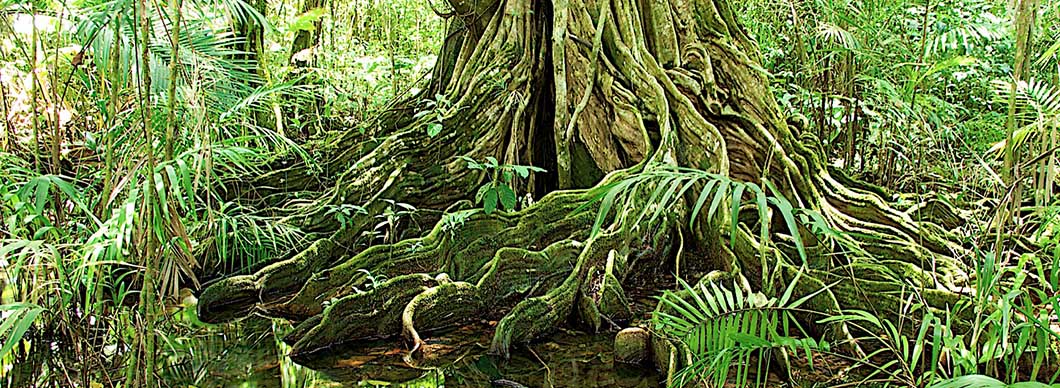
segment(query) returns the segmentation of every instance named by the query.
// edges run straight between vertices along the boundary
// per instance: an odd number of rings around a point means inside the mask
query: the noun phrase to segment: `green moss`
[[[255,277],[247,275],[228,278],[207,288],[198,298],[197,315],[203,322],[212,323],[223,323],[244,316],[249,313],[256,303],[259,303],[259,287]]]
[[[649,332],[643,328],[635,327],[621,330],[615,337],[614,350],[615,360],[619,362],[634,364],[638,364],[649,359],[651,352],[651,344],[652,340]]]
[[[470,317],[477,316],[483,309],[482,294],[478,288],[466,282],[455,282],[447,281],[422,292],[409,301],[402,312],[402,333],[407,341],[414,344],[414,349],[419,348],[421,341],[419,331],[445,327]]]
[[[295,332],[304,333],[293,345],[292,353],[307,353],[349,341],[380,336],[394,335],[400,332],[402,315],[409,303],[418,295],[439,284],[438,280],[434,277],[423,274],[414,274],[395,277],[369,292],[352,294],[332,301],[322,312],[319,322],[307,331],[300,328]]]

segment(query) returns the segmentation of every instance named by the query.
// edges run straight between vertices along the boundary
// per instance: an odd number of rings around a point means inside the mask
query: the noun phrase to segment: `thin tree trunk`
[[[1033,29],[1035,23],[1037,11],[1037,0],[1018,0],[1016,15],[1016,49],[1013,74],[1013,80],[1010,90],[1010,97],[1006,122],[1006,142],[1003,175],[1006,184],[1013,185],[1019,172],[1014,170],[1018,161],[1019,155],[1013,144],[1013,136],[1019,124],[1016,100],[1017,86],[1024,79],[1027,68],[1030,64],[1030,59],[1028,55],[1031,49]]]
[[[34,171],[41,171],[39,157],[40,143],[38,103],[39,93],[39,82],[37,73],[38,41],[38,30],[36,22],[37,15],[35,3],[31,3],[32,16],[31,49],[31,58],[28,59],[30,63],[31,81],[31,99],[30,103],[31,117],[34,141],[33,145]]]
[[[0,79],[0,99],[2,99],[3,109],[3,118],[6,131],[6,134],[3,145],[3,149],[12,150],[15,144],[15,135],[13,126],[10,119],[10,112],[6,84]]]
[[[171,55],[169,66],[169,81],[167,93],[167,129],[165,143],[165,156],[166,160],[174,160],[174,144],[177,140],[177,135],[179,126],[176,114],[176,101],[177,97],[176,92],[180,78],[179,57],[179,50],[180,44],[179,40],[182,20],[181,5],[181,0],[169,0],[169,15],[171,23],[170,31]]]
[[[295,55],[303,51],[315,48],[320,43],[322,21],[318,19],[314,22],[312,31],[301,30],[296,33],[289,56],[289,62],[293,65],[299,67],[311,66],[314,63],[317,53],[313,52],[308,61],[296,60]],[[324,6],[324,0],[303,0],[299,15]]]
[[[57,175],[61,175],[60,154],[61,143],[63,139],[60,115],[63,103],[60,99],[58,91],[59,80],[58,67],[59,50],[62,45],[60,41],[60,35],[57,34],[54,41],[55,50],[53,53],[53,66],[51,72],[50,90],[52,95],[51,114],[53,129],[51,145],[51,172]],[[62,7],[59,13],[58,21],[59,25],[57,28],[61,31],[66,7]],[[62,218],[61,207],[58,201],[58,197],[56,197],[56,211],[59,218]]]
[[[392,98],[396,99],[399,95],[399,79],[397,63],[397,53],[396,40],[394,34],[395,29],[393,25],[394,21],[394,4],[389,2],[386,6],[385,21],[385,26],[387,38],[387,47],[390,64],[390,73]]]
[[[111,210],[110,200],[114,184],[113,172],[116,167],[114,150],[115,144],[115,133],[119,118],[121,103],[119,99],[121,90],[125,89],[121,80],[121,66],[120,62],[121,50],[121,18],[115,18],[112,28],[114,32],[113,43],[110,49],[107,67],[107,76],[105,82],[109,82],[108,89],[107,113],[105,122],[103,143],[105,148],[104,159],[104,186],[97,212],[102,220],[109,218]]]
[[[157,246],[156,231],[154,225],[155,209],[162,205],[157,203],[154,193],[157,186],[154,172],[157,164],[154,155],[152,127],[152,113],[150,56],[151,26],[147,0],[140,0],[139,5],[139,13],[141,25],[140,38],[140,58],[139,69],[141,73],[140,92],[138,96],[141,114],[141,122],[144,135],[145,153],[147,160],[147,170],[146,177],[149,189],[143,191],[142,211],[144,215],[142,219],[145,243],[142,254],[143,266],[143,286],[140,296],[140,307],[143,312],[144,326],[140,334],[143,346],[141,355],[144,366],[142,380],[144,387],[151,388],[158,386],[155,378],[156,340],[154,323],[157,309],[156,282],[160,251]]]

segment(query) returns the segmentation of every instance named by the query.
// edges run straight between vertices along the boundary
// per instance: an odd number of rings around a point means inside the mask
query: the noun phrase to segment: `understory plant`
[[[777,364],[787,374],[789,356],[794,353],[805,355],[812,368],[816,354],[831,351],[828,342],[816,340],[802,328],[794,315],[808,312],[802,306],[809,300],[826,291],[822,289],[797,299],[792,298],[800,276],[796,277],[779,298],[745,290],[735,281],[731,287],[720,281],[705,279],[693,286],[679,278],[680,291],[665,291],[660,298],[660,307],[652,314],[652,327],[655,332],[678,341],[691,357],[692,362],[679,371],[669,384],[679,387],[707,381],[714,386],[768,386],[770,372]]]
[[[486,157],[484,163],[465,156],[460,158],[466,161],[469,169],[485,171],[489,178],[488,182],[480,186],[475,196],[475,202],[483,204],[483,211],[488,215],[501,206],[505,211],[514,211],[518,202],[518,196],[515,188],[517,179],[527,179],[531,173],[542,173],[547,171],[539,167],[522,165],[502,164],[494,157]]]

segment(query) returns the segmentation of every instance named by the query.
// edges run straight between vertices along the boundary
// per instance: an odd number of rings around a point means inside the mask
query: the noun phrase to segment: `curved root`
[[[441,284],[424,291],[412,299],[405,308],[402,315],[402,334],[410,347],[408,358],[414,357],[421,349],[424,344],[416,327],[414,319],[418,319],[429,328],[443,328],[477,315],[483,310],[483,296],[477,287],[465,282],[451,282],[445,279]]]

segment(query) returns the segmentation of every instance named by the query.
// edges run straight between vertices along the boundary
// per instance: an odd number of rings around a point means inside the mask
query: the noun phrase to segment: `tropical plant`
[[[693,286],[680,279],[681,291],[665,291],[660,298],[660,307],[652,314],[653,329],[667,337],[678,339],[692,355],[692,363],[682,369],[670,384],[679,388],[698,381],[710,382],[714,386],[733,384],[737,386],[767,386],[767,381],[774,359],[782,360],[781,368],[787,368],[788,352],[805,354],[812,368],[815,353],[831,351],[828,342],[814,340],[798,323],[793,315],[806,313],[802,306],[809,300],[823,292],[827,292],[827,287],[793,301],[794,292],[799,279],[796,275],[794,282],[790,283],[780,298],[770,297],[763,294],[746,291],[736,282],[729,288],[717,281],[704,280]]]
[[[759,237],[768,242],[774,207],[786,225],[797,259],[789,258],[791,263],[800,266],[807,264],[806,243],[800,228],[812,231],[812,237],[834,242],[853,253],[863,251],[859,244],[847,234],[838,232],[816,210],[796,207],[767,179],[763,179],[765,189],[754,182],[741,182],[722,175],[697,169],[671,166],[663,164],[649,164],[640,172],[591,190],[592,200],[583,207],[599,202],[600,209],[593,225],[591,234],[597,234],[612,215],[626,213],[637,198],[646,199],[644,207],[638,212],[629,213],[622,222],[649,227],[666,216],[669,210],[682,204],[686,195],[692,196],[688,222],[689,228],[699,221],[711,222],[728,211],[728,218],[723,220],[728,226],[730,244],[734,244],[740,224],[739,218],[745,195],[751,197],[751,205],[755,211],[759,228]],[[770,266],[766,247],[762,245],[759,253],[762,270],[762,284],[768,291],[779,274],[780,265]],[[695,189],[699,190],[698,194],[693,194]]]
[[[20,303],[0,305],[0,312],[4,316],[0,324],[0,337],[4,338],[0,352],[0,359],[5,358],[13,348],[20,343],[23,337],[30,328],[37,318],[45,310],[41,307],[33,304]]]
[[[1032,381],[1007,384],[989,376],[981,375],[967,375],[946,380],[938,383],[931,386],[931,388],[1022,388],[1057,388],[1060,384],[1054,384],[1050,385]]]
[[[430,119],[427,124],[427,132],[430,137],[438,136],[444,130],[444,120],[450,114],[451,102],[447,99],[445,95],[439,94],[432,100],[425,100],[425,110],[418,113],[413,117],[418,118],[430,116]],[[471,162],[478,163],[473,160]]]
[[[968,303],[960,303],[948,311],[933,311],[919,302],[924,297],[912,289],[903,308],[904,315],[911,318],[893,322],[864,311],[849,311],[824,318],[818,322],[824,324],[842,323],[868,335],[850,341],[875,350],[860,358],[856,364],[870,370],[860,382],[879,384],[885,383],[911,387],[960,387],[984,384],[991,386],[1010,384],[1029,387],[1045,385],[1034,381],[1056,382],[1058,376],[1042,376],[1045,366],[1058,357],[1052,346],[1060,336],[1049,324],[1059,319],[1054,310],[1060,299],[1054,293],[1058,267],[1046,269],[1031,254],[1021,257],[1018,264],[1009,266],[997,262],[991,254],[983,253],[977,266],[978,281],[976,298]],[[988,373],[1008,383],[1004,383],[980,373]],[[1027,375],[1031,382],[1019,383]],[[1031,282],[1032,278],[1046,281],[1042,283]],[[1035,268],[1033,272],[1026,272],[1027,267]],[[962,322],[969,317],[973,317],[971,322]]]
[[[490,181],[482,185],[478,190],[475,196],[475,203],[482,203],[485,214],[489,214],[498,208],[498,203],[505,211],[514,211],[518,202],[518,196],[515,190],[515,179],[527,179],[531,173],[541,173],[547,171],[541,168],[533,166],[502,164],[494,157],[487,157],[484,163],[462,155],[461,160],[466,161],[469,169],[487,172],[490,176]]]

